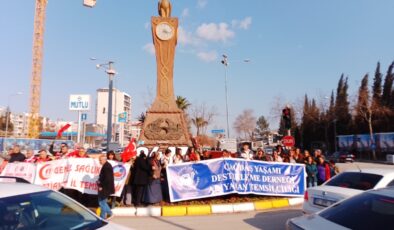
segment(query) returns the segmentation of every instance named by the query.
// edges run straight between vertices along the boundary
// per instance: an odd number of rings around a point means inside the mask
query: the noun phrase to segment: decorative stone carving
[[[167,118],[166,119],[160,118],[158,119],[157,119],[151,123],[147,124],[146,128],[144,131],[145,136],[149,139],[154,140],[177,140],[183,135],[184,131],[181,124],[177,123],[174,122]]]

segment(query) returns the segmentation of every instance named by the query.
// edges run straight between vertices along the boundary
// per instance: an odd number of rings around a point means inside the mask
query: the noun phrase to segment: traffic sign
[[[87,119],[87,113],[82,113],[81,116],[81,121],[86,121]]]
[[[225,132],[225,130],[223,129],[214,129],[216,130],[211,130],[211,133],[214,134],[220,134]]]
[[[284,146],[289,147],[293,147],[295,145],[295,141],[294,137],[290,136],[285,136],[282,138],[282,142]]]

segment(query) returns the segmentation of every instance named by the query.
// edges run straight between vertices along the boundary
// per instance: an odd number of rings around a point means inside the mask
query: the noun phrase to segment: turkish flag
[[[66,125],[62,127],[62,128],[58,130],[57,137],[58,138],[60,138],[65,130],[66,130],[70,127],[72,126],[70,124],[66,124]]]
[[[136,156],[137,152],[136,151],[136,147],[135,138],[132,138],[129,143],[128,146],[124,149],[123,153],[121,153],[122,162],[128,162],[132,157]]]

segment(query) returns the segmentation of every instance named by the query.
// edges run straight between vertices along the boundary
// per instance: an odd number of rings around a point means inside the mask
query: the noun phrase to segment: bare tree
[[[355,117],[364,120],[368,125],[369,132],[371,145],[376,145],[373,134],[374,130],[373,123],[376,117],[382,117],[390,115],[391,111],[388,107],[382,105],[376,100],[370,96],[367,86],[368,86],[368,74],[363,79],[362,85],[359,90],[358,99],[358,103],[354,106]],[[372,158],[376,161],[376,153],[375,148],[372,148]]]
[[[238,133],[239,137],[246,139],[253,139],[253,131],[255,130],[256,126],[256,118],[253,114],[253,110],[251,109],[246,109],[238,116],[237,117],[235,121],[233,126],[237,133]]]
[[[197,103],[193,103],[191,108],[190,115],[190,119],[192,123],[196,128],[196,133],[197,137],[199,135],[206,134],[207,127],[212,123],[214,118],[217,114],[216,109],[214,106],[210,107],[205,103],[201,103],[201,104]]]

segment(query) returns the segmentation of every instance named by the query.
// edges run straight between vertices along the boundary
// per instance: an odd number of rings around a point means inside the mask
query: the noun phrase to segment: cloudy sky
[[[245,109],[253,109],[255,116],[264,115],[270,119],[272,128],[277,126],[275,106],[290,103],[299,104],[305,93],[317,98],[324,98],[335,88],[341,72],[348,76],[352,94],[356,90],[363,75],[368,72],[373,74],[377,61],[381,61],[383,72],[394,59],[394,1],[386,0],[377,1],[367,0],[339,0],[323,1],[303,0],[295,1],[287,0],[277,1],[251,0],[245,1],[193,0],[173,1],[173,16],[179,17],[178,42],[175,63],[175,94],[183,96],[195,105],[204,103],[215,107],[218,113],[211,128],[225,128],[224,66],[220,62],[223,53],[229,56],[229,65],[227,69],[230,122]],[[150,27],[150,17],[157,15],[157,3],[153,0],[136,1],[124,0],[98,0],[95,8],[82,7],[82,1],[54,0],[48,2],[46,22],[41,111],[42,115],[55,119],[76,120],[76,113],[68,111],[68,94],[91,94],[95,98],[95,89],[109,85],[105,72],[95,69],[96,63],[88,59],[94,57],[103,60],[114,60],[117,73],[115,86],[131,95],[133,100],[132,115],[134,119],[143,111],[154,96],[156,84],[156,67]],[[31,73],[31,59],[34,7],[34,1],[15,0],[4,2],[0,8],[0,27],[2,31],[0,38],[0,63],[1,75],[0,106],[6,106],[9,100],[12,110],[19,112],[28,111],[29,88]],[[24,92],[22,96],[8,96],[19,91]],[[94,122],[94,113],[90,112],[89,119]],[[251,59],[250,63],[243,63],[243,59]]]

